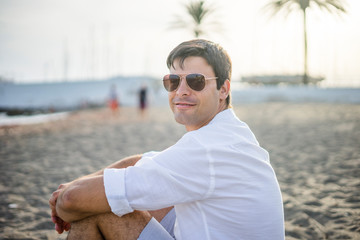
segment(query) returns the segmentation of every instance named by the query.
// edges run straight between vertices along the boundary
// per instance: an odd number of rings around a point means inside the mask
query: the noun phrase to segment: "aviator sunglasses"
[[[208,80],[214,80],[218,78],[216,77],[208,77],[208,78],[201,74],[197,73],[193,73],[185,76],[184,76],[186,80],[187,84],[192,90],[199,91],[203,90],[205,86],[205,81]],[[179,87],[181,80],[182,77],[176,74],[168,74],[163,77],[163,84],[165,88],[168,92],[170,92],[174,91]]]

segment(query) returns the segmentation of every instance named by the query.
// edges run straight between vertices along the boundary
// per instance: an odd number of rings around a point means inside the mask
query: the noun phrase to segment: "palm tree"
[[[171,28],[177,28],[190,29],[193,34],[195,38],[199,38],[200,36],[205,35],[207,31],[207,27],[213,27],[219,30],[220,24],[215,20],[211,22],[209,18],[215,13],[215,8],[211,6],[206,5],[204,0],[194,1],[184,6],[188,15],[190,18],[190,20],[184,20],[184,18],[180,16],[176,16],[176,18],[171,24]]]
[[[331,13],[346,13],[346,10],[342,4],[342,0],[273,0],[267,4],[264,8],[269,8],[273,10],[274,14],[278,12],[283,9],[287,11],[288,13],[292,11],[297,8],[297,9],[302,11],[303,17],[303,24],[304,46],[304,64],[303,83],[308,84],[308,50],[307,27],[307,17],[306,13],[308,8],[316,4],[320,9],[326,10]],[[295,4],[295,8],[293,8],[294,6]]]

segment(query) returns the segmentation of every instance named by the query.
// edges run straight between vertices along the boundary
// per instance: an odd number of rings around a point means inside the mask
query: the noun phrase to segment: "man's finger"
[[[56,204],[56,202],[60,192],[59,190],[55,190],[57,191],[53,192],[49,200],[49,205],[51,206],[55,206]]]
[[[57,217],[56,216],[56,220],[55,227],[56,231],[60,234],[64,231],[64,225],[67,223],[65,222],[61,219],[62,218]]]
[[[71,227],[71,224],[69,223],[64,223],[64,226],[63,227],[65,231],[69,231]]]
[[[65,184],[60,184],[58,188],[58,190],[65,188],[68,184],[69,183],[63,183]]]
[[[55,229],[59,234],[63,233],[63,229],[61,225],[57,223],[55,225]]]

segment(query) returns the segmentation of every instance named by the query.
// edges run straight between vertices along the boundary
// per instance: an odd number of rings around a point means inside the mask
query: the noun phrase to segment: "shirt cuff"
[[[128,200],[126,199],[125,184],[125,169],[105,169],[103,177],[104,181],[105,193],[112,212],[118,216],[122,217],[121,216],[134,211],[130,206]]]

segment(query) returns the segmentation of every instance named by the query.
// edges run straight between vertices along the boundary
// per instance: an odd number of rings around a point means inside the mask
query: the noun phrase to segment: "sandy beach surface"
[[[146,115],[142,117],[136,108],[122,108],[118,116],[112,115],[107,109],[89,110],[72,113],[65,119],[52,122],[33,125],[5,127],[0,128],[0,239],[63,239],[67,236],[57,234],[51,221],[48,200],[51,194],[60,184],[102,168],[114,161],[126,156],[153,150],[161,150],[176,142],[185,132],[184,126],[176,124],[170,111],[166,107],[150,108]],[[286,239],[360,239],[360,105],[351,104],[291,103],[260,103],[256,104],[235,105],[234,109],[240,119],[248,123],[263,147],[268,150],[282,190],[285,213]]]

